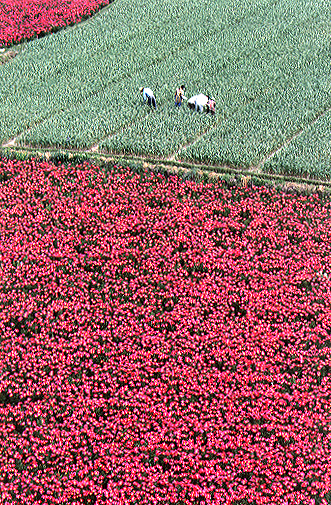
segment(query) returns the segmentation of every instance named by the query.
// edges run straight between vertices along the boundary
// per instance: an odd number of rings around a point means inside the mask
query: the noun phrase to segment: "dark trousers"
[[[156,108],[156,104],[155,97],[152,97],[148,96],[147,99],[148,101],[148,105],[151,106],[152,106],[153,104],[154,108]]]

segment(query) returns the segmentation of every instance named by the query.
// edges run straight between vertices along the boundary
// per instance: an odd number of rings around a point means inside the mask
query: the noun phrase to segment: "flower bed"
[[[0,46],[7,46],[19,43],[32,38],[78,22],[90,16],[103,6],[110,4],[109,0],[71,0],[62,1],[58,0],[18,0],[1,0],[0,23],[1,28],[0,39]]]
[[[186,504],[330,504],[330,427],[331,269],[330,264],[331,204],[317,196],[280,195],[268,189],[227,189],[220,184],[204,184],[117,167],[109,171],[86,164],[64,167],[34,160],[24,162],[0,161],[0,301],[1,305],[0,334],[1,380],[0,384],[1,468],[0,485],[3,504]]]

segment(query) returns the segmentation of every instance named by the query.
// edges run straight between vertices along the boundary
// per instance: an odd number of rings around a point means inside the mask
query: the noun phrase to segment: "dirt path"
[[[262,173],[262,167],[266,161],[269,161],[273,156],[277,155],[280,151],[288,146],[292,141],[296,139],[310,127],[313,125],[321,118],[330,111],[331,111],[331,107],[329,107],[322,112],[318,113],[316,117],[311,121],[303,128],[301,128],[291,136],[287,138],[283,144],[277,148],[276,148],[266,155],[256,166],[253,166],[249,169],[257,173]]]
[[[317,181],[313,183],[289,181],[282,182],[279,178],[279,184],[275,184],[286,192],[296,192],[300,193],[305,192],[310,192],[312,193],[317,192],[324,193],[331,184],[321,184]],[[180,166],[167,165],[165,159],[165,163],[160,165],[155,165],[150,163],[144,162],[143,167],[154,171],[157,167],[161,167],[169,172],[175,174],[182,172],[188,174],[193,172],[197,175],[202,177],[205,173],[210,180],[224,178],[224,174],[209,170],[198,169],[194,170]],[[236,173],[229,167],[224,166],[224,169],[229,169],[233,171],[234,178],[233,179],[233,183],[241,187],[247,187],[250,183],[253,175],[249,174]],[[260,175],[268,177],[268,174],[262,174]]]
[[[175,161],[181,151],[185,149],[187,147],[199,141],[206,133],[212,129],[213,128],[206,128],[203,132],[196,136],[193,141],[187,143],[182,145],[179,150],[178,150],[168,157],[166,159],[169,161]]]
[[[158,157],[151,158],[133,155],[129,156],[122,154],[111,154],[80,150],[76,149],[40,148],[24,146],[9,146],[13,153],[16,151],[37,157],[52,160],[52,156],[60,153],[67,156],[69,161],[74,159],[81,154],[87,156],[87,159],[92,163],[100,161],[117,165],[123,165],[132,163],[137,164],[141,164],[144,168],[156,171],[163,169],[170,173],[178,174],[183,173],[190,177],[200,176],[212,179],[221,179],[226,180],[228,184],[244,187],[248,185],[263,184],[270,186],[277,187],[286,192],[292,191],[299,192],[317,192],[331,194],[331,179],[327,181],[315,179],[306,179],[301,177],[289,176],[284,176],[276,174],[258,173],[248,169],[243,170],[224,165],[222,166],[173,161],[164,158]],[[89,153],[92,158],[88,158]]]
[[[208,133],[217,127],[217,125],[223,120],[227,117],[222,113],[213,124],[208,127],[201,133],[200,133],[191,141],[181,145],[179,149],[171,154],[167,159],[167,160],[171,161],[175,161],[178,157],[181,151],[190,146],[191,146],[197,142],[207,133]],[[246,106],[247,104],[255,101],[262,96],[267,93],[268,89],[264,89],[257,93],[254,98],[249,100],[239,107],[232,112],[232,114],[236,113],[242,107]]]

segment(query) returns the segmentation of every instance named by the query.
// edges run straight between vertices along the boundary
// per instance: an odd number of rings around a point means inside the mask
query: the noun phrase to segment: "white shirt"
[[[189,103],[197,104],[197,106],[202,106],[202,107],[206,106],[208,101],[208,97],[207,96],[203,94],[199,94],[192,97],[188,102]]]
[[[153,97],[154,97],[153,91],[149,88],[144,88],[143,91],[143,99],[146,100],[148,96],[152,98]]]

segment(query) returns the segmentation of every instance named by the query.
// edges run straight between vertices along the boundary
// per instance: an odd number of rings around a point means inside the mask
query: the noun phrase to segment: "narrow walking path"
[[[1,145],[2,148],[13,147],[17,146],[18,148],[17,140],[23,135],[27,133],[32,130],[35,126],[37,126],[49,118],[44,118],[37,121],[32,125],[26,129],[22,132],[17,135],[17,136],[6,141]]]
[[[330,106],[317,114],[315,118],[308,123],[304,128],[301,128],[296,132],[285,140],[285,142],[280,146],[276,148],[269,153],[255,166],[250,167],[250,170],[258,173],[262,173],[262,169],[263,165],[282,150],[288,146],[291,142],[299,137],[303,133],[320,119],[326,114],[331,111],[331,106]]]
[[[171,154],[167,159],[169,161],[173,161],[177,159],[181,151],[188,147],[193,145],[201,139],[205,134],[210,132],[217,127],[219,123],[223,120],[227,118],[224,114],[220,114],[217,118],[213,124],[205,129],[202,133],[200,133],[191,141],[181,145],[179,149]],[[245,101],[241,106],[231,112],[233,114],[235,113],[243,107],[245,107],[249,103],[255,102],[260,97],[267,93],[267,89],[263,89],[258,93],[253,97],[255,98]]]

